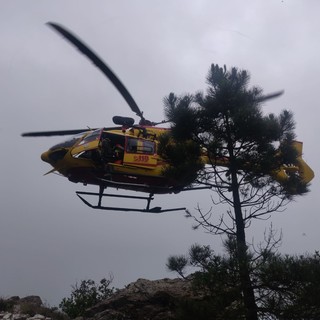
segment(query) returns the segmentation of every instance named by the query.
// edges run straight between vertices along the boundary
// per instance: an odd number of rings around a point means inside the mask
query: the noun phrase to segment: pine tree
[[[189,212],[197,222],[197,226],[201,226],[215,234],[236,235],[239,276],[247,320],[257,319],[257,308],[254,291],[250,276],[251,257],[246,239],[245,230],[254,218],[268,217],[270,213],[278,210],[296,195],[307,193],[308,185],[293,171],[288,170],[283,178],[280,174],[284,164],[291,165],[296,164],[298,153],[294,146],[295,132],[295,124],[292,112],[285,110],[277,116],[273,114],[264,115],[261,106],[264,102],[281,94],[265,95],[259,87],[249,88],[250,73],[243,70],[222,68],[212,63],[207,77],[208,89],[206,93],[189,94],[179,97],[172,93],[165,99],[165,112],[172,125],[172,143],[169,139],[161,141],[160,149],[164,158],[173,165],[166,174],[177,179],[182,179],[182,184],[200,183],[213,188],[219,196],[219,203],[227,205],[226,213],[218,216],[211,210],[205,213],[198,209],[197,217]],[[199,162],[199,155],[204,153],[207,165]],[[174,153],[175,147],[180,150]]]

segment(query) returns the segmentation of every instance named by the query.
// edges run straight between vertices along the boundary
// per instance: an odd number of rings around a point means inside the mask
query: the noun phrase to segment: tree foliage
[[[170,166],[166,167],[164,174],[171,179],[175,181],[175,185],[177,185],[177,192],[179,189],[190,185],[197,179],[199,170],[203,169],[203,164],[201,160],[201,151],[199,147],[195,142],[191,140],[183,141],[175,141],[173,144],[172,137],[168,134],[164,134],[159,137],[160,142],[158,151]]]
[[[160,151],[170,162],[175,167],[177,172],[184,170],[184,174],[195,177],[193,181],[206,183],[224,190],[229,191],[233,183],[231,174],[234,172],[241,176],[237,183],[244,196],[250,197],[246,191],[246,186],[251,185],[260,190],[264,188],[272,189],[273,194],[277,193],[289,197],[298,192],[300,194],[307,191],[306,187],[296,174],[288,171],[287,173],[290,177],[286,183],[279,184],[276,174],[285,164],[291,165],[296,163],[297,152],[293,145],[295,124],[292,113],[286,109],[277,116],[273,114],[263,115],[261,107],[261,103],[274,96],[264,96],[262,90],[256,87],[248,88],[250,77],[248,72],[234,68],[228,70],[213,64],[206,79],[209,86],[206,94],[200,93],[186,95],[179,97],[172,93],[164,100],[166,116],[172,123],[172,136],[177,145],[175,153],[171,143],[167,150],[168,141],[162,141]],[[206,150],[211,167],[201,171],[204,167],[202,162],[202,167],[196,162],[202,150]],[[198,165],[190,166],[184,166],[191,160]],[[172,170],[169,175],[174,176]],[[227,165],[221,166],[224,161]],[[185,143],[186,149],[182,150]],[[180,172],[179,176],[184,176]]]
[[[86,310],[87,309],[95,305],[99,302],[102,301],[112,295],[114,291],[114,288],[110,288],[113,278],[111,275],[108,279],[104,278],[100,280],[99,284],[96,284],[94,280],[82,280],[79,285],[77,282],[72,288],[71,294],[69,298],[64,298],[59,305],[62,311],[66,313],[71,319],[75,318],[79,316],[83,316]]]

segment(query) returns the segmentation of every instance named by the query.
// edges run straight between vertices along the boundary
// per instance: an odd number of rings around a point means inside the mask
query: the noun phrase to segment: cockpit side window
[[[81,153],[77,154],[74,156],[75,158],[86,159],[97,161],[99,161],[99,153],[94,149],[95,150],[90,150],[82,151]]]

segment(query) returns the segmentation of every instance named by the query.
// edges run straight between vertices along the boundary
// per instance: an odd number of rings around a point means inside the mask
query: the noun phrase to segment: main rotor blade
[[[94,130],[96,129],[91,129],[85,128],[87,129],[80,129],[68,130],[50,131],[32,132],[22,133],[21,136],[26,137],[34,137],[51,136],[57,136],[70,135],[74,135],[80,133],[86,132],[89,131]]]
[[[75,36],[69,31],[60,25],[55,23],[49,22],[47,24],[61,34],[75,46],[96,65],[102,72],[112,83],[117,89],[122,96],[128,104],[133,112],[142,119],[144,119],[143,114],[136,103],[131,95],[120,80],[115,74],[96,54],[83,42]]]
[[[276,92],[269,94],[265,95],[257,99],[257,102],[261,102],[271,99],[276,98],[280,96],[284,93],[284,90]]]

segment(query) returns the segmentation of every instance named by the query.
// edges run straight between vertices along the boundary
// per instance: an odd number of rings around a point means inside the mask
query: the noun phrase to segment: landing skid
[[[135,196],[103,193],[104,188],[100,188],[100,193],[88,192],[76,191],[77,196],[88,206],[91,208],[96,209],[114,211],[127,211],[136,212],[157,213],[161,213],[166,212],[186,210],[186,207],[167,209],[163,209],[160,207],[156,207],[150,208],[150,203],[154,198],[152,193],[147,197]],[[102,197],[108,197],[123,198],[141,200],[147,200],[147,205],[145,209],[140,209],[121,207],[107,207],[102,205]],[[94,196],[98,196],[98,204],[94,205],[89,202],[83,197],[85,195]]]

